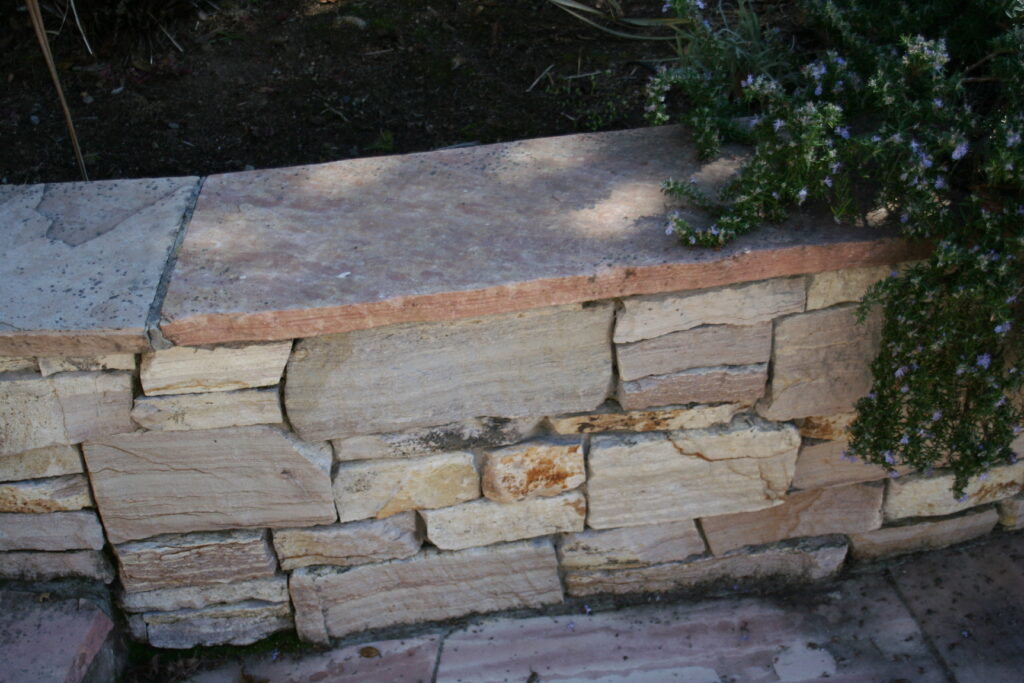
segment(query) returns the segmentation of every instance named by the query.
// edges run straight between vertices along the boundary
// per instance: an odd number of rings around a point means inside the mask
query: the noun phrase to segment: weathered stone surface
[[[332,440],[336,459],[342,461],[387,458],[404,458],[478,448],[492,448],[516,443],[528,438],[537,428],[542,419],[532,417],[520,418],[480,417],[469,420],[432,427],[418,428],[400,432],[371,435],[364,435]]]
[[[880,480],[887,477],[887,471],[880,466],[857,460],[851,462],[842,458],[847,445],[846,441],[825,441],[823,442],[805,442],[800,449],[792,484],[794,488],[806,490],[848,485],[854,483]]]
[[[698,403],[737,402],[747,406],[751,405],[764,394],[767,377],[767,363],[743,366],[723,366],[688,370],[666,375],[646,377],[638,380],[618,382],[617,397],[621,405],[628,410],[675,404]]]
[[[336,519],[330,487],[331,448],[326,444],[307,444],[276,428],[260,426],[188,432],[156,432],[124,434],[85,444],[84,451],[99,508],[111,542],[118,543],[160,534],[248,527],[288,527],[331,523]]]
[[[132,398],[131,375],[126,373],[69,373],[43,379],[25,375],[0,376],[0,454],[11,454],[56,444],[74,444],[90,438],[134,430],[129,416]]]
[[[729,551],[746,546],[764,544],[797,537],[868,532],[880,528],[883,520],[881,510],[884,488],[882,484],[868,484],[790,493],[782,505],[760,511],[701,518],[701,525],[711,551],[716,555],[722,555]]]
[[[343,463],[337,469],[333,484],[339,522],[345,522],[375,517],[383,518],[403,511],[444,507],[480,497],[479,479],[472,452],[455,452],[423,457],[411,460],[383,460]]]
[[[546,498],[530,498],[510,503],[499,503],[485,499],[445,508],[419,512],[426,524],[427,538],[437,547],[446,550],[456,550],[548,535],[555,533],[583,531],[587,505],[585,496],[580,491],[571,491],[558,496]]]
[[[575,305],[459,321],[402,325],[301,340],[287,371],[286,406],[290,420],[303,438],[311,440],[392,431],[443,424],[484,415],[517,417],[594,409],[605,400],[611,375],[611,353],[608,337],[614,308],[607,302],[587,307]]]
[[[302,568],[292,573],[289,586],[295,610],[295,622],[300,638],[325,644],[330,639],[366,629],[399,624],[439,620],[471,614],[514,608],[538,607],[561,602],[562,596],[555,552],[549,541],[526,541],[455,552],[427,550],[411,558],[344,570],[330,567]]]
[[[957,516],[934,521],[926,521],[882,528],[864,533],[849,534],[852,557],[859,560],[871,560],[889,556],[941,548],[987,534],[992,531],[999,519],[999,515],[992,507],[981,510],[973,510]]]
[[[839,571],[847,553],[847,542],[841,536],[826,536],[809,539],[802,539],[736,551],[723,556],[704,558],[682,563],[671,563],[631,569],[592,571],[570,571],[565,574],[566,592],[574,597],[601,593],[657,592],[698,586],[722,580],[761,580],[769,578],[795,582],[814,581],[830,577]]]
[[[566,570],[595,570],[632,568],[686,560],[694,556],[703,554],[706,550],[703,540],[693,521],[604,530],[589,530],[564,536],[558,545],[558,553],[561,567]]]
[[[108,354],[97,356],[49,357],[42,357],[38,359],[39,368],[43,377],[62,372],[87,372],[109,370],[134,371],[136,366],[135,354]]]
[[[593,437],[588,463],[590,474],[587,484],[589,506],[588,525],[593,528],[610,528],[683,521],[699,517],[767,508],[780,503],[789,487],[797,454],[798,437],[795,428],[785,425],[771,425],[751,417],[737,417],[729,426],[665,434],[601,435]]]
[[[184,587],[223,585],[242,581],[273,578],[276,570],[276,561],[263,530],[237,530],[224,532],[167,535],[143,541],[122,544],[115,547],[119,563],[119,574],[125,590],[131,592],[142,592]]]
[[[0,551],[17,550],[59,551],[68,550],[100,550],[104,544],[103,529],[95,512],[91,511],[71,511],[40,514],[0,513]]]
[[[482,490],[485,497],[498,502],[507,503],[529,497],[553,496],[577,487],[585,481],[586,475],[582,443],[578,437],[574,439],[562,437],[541,439],[522,443],[486,453],[483,461]]]
[[[78,510],[89,507],[94,507],[86,475],[74,474],[58,477],[12,482],[0,484],[0,512],[17,513],[42,513]]]
[[[291,351],[291,341],[273,343],[210,348],[176,347],[145,354],[142,358],[140,376],[143,390],[147,396],[227,391],[276,385],[279,381]]]
[[[198,430],[264,424],[279,424],[284,422],[277,387],[269,389],[263,389],[137,398],[131,413],[132,420],[147,429],[169,431]]]
[[[312,565],[352,566],[410,557],[419,551],[422,541],[415,512],[410,511],[379,520],[368,520],[350,523],[301,529],[281,529],[273,531],[273,542],[281,568],[286,571]]]
[[[28,581],[46,581],[63,578],[82,578],[110,583],[114,580],[114,571],[106,556],[99,550],[79,550],[62,552],[22,551],[0,553],[0,578]]]
[[[289,599],[286,576],[280,575],[274,577],[203,586],[188,585],[174,588],[168,588],[136,593],[130,592],[122,593],[119,598],[120,605],[125,611],[134,613],[155,611],[166,612],[183,609],[198,609],[217,604],[229,604],[255,600],[270,603],[287,603]]]
[[[609,431],[627,431],[631,432],[662,431],[705,428],[715,424],[728,423],[734,415],[744,409],[743,404],[728,403],[715,405],[669,406],[656,409],[625,412],[613,409],[603,411],[573,415],[565,415],[547,418],[552,431],[561,434],[588,434]]]
[[[753,325],[707,325],[636,342],[616,345],[616,354],[620,378],[627,381],[653,375],[664,375],[690,369],[720,366],[736,366],[767,363],[770,359],[772,339],[772,323],[769,321]]]
[[[1024,461],[1017,464],[993,468],[984,479],[974,478],[965,489],[965,497],[958,500],[952,490],[954,478],[952,474],[941,472],[930,474],[920,474],[889,480],[884,512],[888,521],[910,517],[947,515],[983,504],[1015,496],[1024,489]]]
[[[77,447],[68,445],[54,445],[17,454],[0,457],[0,481],[15,481],[82,473],[84,471],[80,453]]]
[[[807,311],[829,307],[840,303],[859,302],[872,284],[888,276],[894,268],[884,265],[831,271],[810,275],[807,293]]]
[[[293,622],[290,607],[287,603],[265,603],[257,601],[248,601],[237,604],[212,606],[200,609],[147,613],[142,616],[146,624],[149,643],[156,647],[184,649],[200,646],[225,645],[245,645],[253,643],[276,632],[292,628]]]
[[[858,416],[854,413],[843,413],[827,416],[815,416],[807,417],[797,420],[797,425],[802,437],[821,440],[844,440],[848,438],[848,430]]]
[[[999,523],[1003,528],[1012,530],[1024,528],[1024,496],[1018,496],[1013,498],[1005,499],[997,503],[997,508],[999,516]]]
[[[4,227],[0,240],[0,282],[4,282],[4,295],[0,301],[0,354],[21,356],[84,355],[148,349],[144,328],[170,252],[199,185],[197,177],[35,185],[20,187],[0,198]]]
[[[805,283],[803,278],[778,278],[758,282],[693,292],[629,298],[624,300],[624,309],[618,316],[613,340],[618,344],[654,338],[673,332],[691,329],[703,325],[755,325],[786,314],[803,312],[805,303]]]
[[[13,372],[20,372],[27,371],[31,373],[36,373],[39,369],[36,359],[33,357],[0,357],[0,373]]]
[[[792,316],[776,321],[772,360],[772,377],[766,397],[758,406],[758,411],[770,420],[786,420],[813,415],[825,415],[850,411],[857,400],[869,391],[871,383],[870,364],[877,352],[881,326],[881,317],[878,311],[868,316],[863,326],[856,323],[856,305],[850,304]]]

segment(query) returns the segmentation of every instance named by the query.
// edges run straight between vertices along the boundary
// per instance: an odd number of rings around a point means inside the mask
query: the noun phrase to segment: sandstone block
[[[51,477],[72,474],[78,474],[84,471],[78,447],[67,445],[55,445],[8,456],[0,456],[0,481],[15,481]]]
[[[70,511],[39,514],[9,513],[0,513],[0,551],[19,550],[59,551],[68,550],[100,550],[104,545],[103,530],[95,511]]]
[[[746,546],[761,545],[790,538],[836,534],[862,533],[878,529],[883,523],[881,510],[884,486],[879,484],[813,490],[788,494],[783,504],[765,510],[702,518],[701,525],[711,551],[716,555],[722,555],[729,551]]]
[[[0,454],[13,454],[55,444],[74,444],[90,438],[134,430],[129,416],[132,399],[132,375],[125,373],[67,373],[45,379],[19,374],[0,377]]]
[[[587,487],[589,504],[588,527],[611,528],[683,521],[711,515],[763,509],[780,504],[790,484],[797,455],[795,428],[787,425],[774,425],[749,417],[737,417],[729,426],[665,434],[601,435],[593,437],[588,463],[590,471]]]
[[[647,410],[627,411],[609,410],[605,412],[599,412],[560,416],[548,418],[548,423],[554,432],[560,434],[587,434],[610,431],[644,432],[649,431],[665,431],[685,429],[701,429],[717,424],[730,422],[735,415],[745,408],[742,404],[731,403],[713,405],[673,406]]]
[[[558,546],[558,553],[561,567],[566,570],[596,570],[632,568],[687,560],[706,551],[703,539],[692,521],[604,530],[589,530],[564,536]]]
[[[153,432],[117,435],[83,445],[98,506],[111,541],[117,543],[162,534],[250,527],[288,527],[330,523],[336,520],[330,486],[331,449],[327,444],[308,444],[295,439],[290,433],[270,427],[246,427],[185,432]]]
[[[910,517],[947,515],[980,505],[1015,496],[1024,489],[1024,461],[992,469],[984,480],[976,478],[965,488],[965,497],[957,499],[952,490],[954,478],[952,474],[937,472],[930,475],[920,474],[889,480],[884,512],[887,520],[895,520]]]
[[[253,600],[270,603],[288,603],[287,578],[283,575],[273,577],[205,586],[189,585],[148,591],[137,593],[126,592],[121,594],[119,600],[121,606],[125,611],[134,613],[145,612],[168,612],[183,609],[199,609],[213,605],[238,603]]]
[[[856,400],[867,393],[871,384],[870,364],[877,353],[881,327],[881,317],[877,311],[866,319],[862,326],[856,323],[856,305],[850,304],[792,316],[776,321],[772,360],[772,378],[765,398],[758,406],[758,411],[769,420],[786,420],[813,415],[824,415],[851,411]]]
[[[447,550],[455,550],[566,532],[583,531],[586,514],[586,499],[580,491],[571,491],[558,496],[547,498],[530,498],[510,503],[499,503],[484,499],[450,507],[419,512],[426,524],[427,537],[436,547]]]
[[[529,497],[553,496],[582,485],[586,478],[583,449],[580,439],[550,438],[525,442],[487,453],[484,458],[482,481],[483,495],[492,500],[507,503]]]
[[[140,373],[144,393],[149,396],[227,391],[275,385],[279,383],[291,350],[291,341],[264,344],[224,346],[212,348],[178,347],[143,354]]]
[[[338,637],[366,629],[400,624],[442,620],[469,614],[516,608],[530,608],[562,602],[562,593],[554,550],[549,541],[527,541],[453,552],[427,550],[409,559],[345,569],[322,567],[297,569],[290,577],[290,592],[295,608],[295,624],[301,639],[327,644],[331,637]]]
[[[851,462],[841,458],[847,446],[847,441],[826,441],[822,442],[805,442],[799,451],[792,487],[804,490],[816,489],[884,479],[887,477],[887,471],[882,467],[858,460]]]
[[[100,550],[79,550],[78,551],[54,552],[21,551],[0,553],[0,578],[27,581],[47,581],[65,578],[82,578],[110,584],[114,578],[114,571],[106,557]]]
[[[38,359],[40,371],[43,377],[62,372],[88,372],[108,370],[117,370],[134,372],[136,365],[135,354],[109,354],[97,356],[51,357],[42,357]]]
[[[616,353],[620,378],[627,381],[653,375],[664,375],[690,369],[720,366],[737,366],[766,363],[770,360],[772,339],[772,323],[768,321],[754,325],[707,325],[636,342],[616,345]]]
[[[824,308],[840,303],[859,302],[874,283],[887,277],[894,268],[887,266],[872,266],[819,273],[810,276],[807,293],[807,311]]]
[[[844,440],[848,438],[848,431],[858,415],[854,412],[825,416],[809,416],[796,421],[802,437],[821,440]]]
[[[1016,497],[1002,500],[997,503],[997,508],[999,516],[999,523],[1005,529],[1009,529],[1014,530],[1024,528],[1024,496],[1018,496]]]
[[[624,300],[624,307],[616,321],[614,340],[617,344],[649,339],[677,331],[685,330],[704,325],[753,325],[771,320],[780,316],[803,311],[805,303],[805,279],[797,277],[773,279],[688,293],[633,297]]]
[[[840,570],[847,553],[847,542],[841,536],[826,536],[817,538],[786,541],[776,544],[735,551],[724,556],[703,558],[687,562],[671,563],[632,569],[593,571],[568,571],[565,576],[567,594],[574,596],[583,596],[601,593],[622,594],[636,592],[656,592],[696,587],[721,581],[752,580],[780,580],[788,582],[803,582],[820,580],[833,576]]]
[[[5,483],[0,484],[0,512],[11,513],[42,513],[79,510],[94,506],[86,476],[82,474],[74,474],[57,477]]]
[[[287,571],[301,567],[315,565],[353,566],[409,557],[417,553],[421,547],[422,539],[417,523],[416,513],[409,511],[378,520],[368,520],[344,524],[296,529],[274,530],[273,543],[282,569]]]
[[[515,418],[482,417],[433,427],[417,428],[401,432],[371,435],[362,435],[332,440],[337,460],[343,461],[388,458],[403,458],[480,448],[492,448],[516,443],[523,440],[536,430],[542,419],[536,418]]]
[[[282,424],[283,419],[278,388],[261,389],[226,392],[149,397],[141,397],[136,400],[130,416],[136,423],[149,430],[175,431],[208,429],[265,424]]]
[[[263,530],[235,530],[237,531],[170,535],[114,546],[119,562],[119,574],[125,590],[134,593],[184,587],[213,586],[252,580],[273,578],[276,571],[276,561]]]
[[[186,649],[198,646],[227,645],[245,645],[253,643],[276,632],[292,628],[293,623],[290,606],[286,603],[263,603],[254,600],[232,605],[218,605],[200,609],[149,613],[143,615],[149,643],[157,648]]]
[[[404,324],[300,340],[288,370],[286,405],[289,417],[302,437],[310,440],[395,431],[454,422],[484,415],[520,417],[594,409],[605,400],[612,368],[608,336],[613,313],[610,303],[591,306],[569,305],[487,317],[440,322]]]
[[[15,372],[26,372],[34,373],[38,371],[38,365],[35,357],[0,357],[0,373]]]
[[[722,366],[687,370],[672,374],[645,377],[637,380],[618,382],[617,397],[621,405],[628,410],[675,404],[735,402],[750,406],[763,395],[768,376],[766,363],[743,366]]]
[[[942,548],[947,546],[966,541],[991,532],[1000,516],[994,509],[987,508],[983,510],[972,511],[953,517],[935,521],[926,521],[910,524],[887,527],[864,533],[850,535],[851,555],[857,560],[871,560],[894,555]]]
[[[408,460],[382,460],[342,463],[335,474],[334,489],[339,521],[344,522],[376,517],[383,518],[403,511],[444,507],[480,497],[479,479],[472,452],[455,452]]]

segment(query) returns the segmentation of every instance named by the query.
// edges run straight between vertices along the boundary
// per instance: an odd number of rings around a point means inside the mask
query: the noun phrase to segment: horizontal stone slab
[[[807,291],[807,311],[829,307],[840,303],[859,302],[874,283],[887,277],[896,268],[883,265],[861,268],[854,268],[824,272],[810,276]]]
[[[83,511],[55,512],[42,514],[24,513],[0,513],[0,551],[20,550],[58,551],[71,550],[98,550],[104,547],[104,534],[97,514],[93,511]]]
[[[524,541],[455,552],[427,550],[409,559],[345,569],[328,567],[302,568],[292,573],[289,586],[295,610],[295,625],[301,639],[326,644],[330,639],[372,628],[439,620],[506,609],[539,607],[563,601],[555,551],[549,541]]]
[[[582,441],[577,437],[559,437],[533,440],[491,451],[484,455],[481,483],[484,496],[498,502],[507,503],[529,497],[553,496],[577,487],[585,481],[586,475]]]
[[[803,444],[799,452],[792,484],[794,488],[805,490],[817,489],[885,479],[889,472],[883,467],[857,459],[852,461],[843,458],[847,448],[847,441],[828,441],[816,442],[810,441]]]
[[[281,568],[286,571],[312,565],[353,566],[409,557],[416,554],[421,547],[422,535],[418,526],[416,513],[411,511],[394,515],[385,519],[357,521],[351,523],[295,529],[281,529],[273,531],[273,543]]]
[[[0,281],[5,282],[5,295],[0,303],[0,355],[44,356],[61,355],[69,356],[141,351],[150,347],[144,330],[169,256],[198,188],[198,178],[190,177],[34,185],[14,188],[0,199],[0,210],[5,228],[0,238]]]
[[[0,578],[25,581],[48,581],[67,578],[80,578],[110,584],[114,578],[114,570],[105,554],[98,550],[78,550],[61,552],[30,551],[0,552]]]
[[[564,535],[558,544],[559,563],[564,570],[595,570],[631,568],[683,561],[706,552],[705,543],[693,521],[681,522],[603,530],[590,530]]]
[[[954,475],[941,471],[930,474],[918,474],[889,480],[884,511],[887,520],[896,520],[911,517],[938,516],[952,514],[969,508],[1015,496],[1024,490],[1024,462],[993,468],[983,478],[975,477],[966,487],[964,497],[958,498],[953,492]]]
[[[145,432],[118,435],[85,444],[83,448],[98,505],[110,540],[115,544],[161,534],[252,527],[288,527],[332,523],[336,517],[330,485],[331,450],[328,444],[303,443],[287,432],[270,427],[256,426],[188,432]]]
[[[79,510],[85,508],[94,507],[87,478],[84,474],[73,474],[59,477],[4,483],[0,484],[0,512],[19,513],[42,513]]]
[[[615,345],[620,379],[624,381],[634,380],[653,375],[665,375],[695,368],[704,368],[716,366],[739,366],[766,363],[770,360],[772,337],[772,323],[769,321],[752,325],[706,325],[635,342]]]
[[[953,517],[932,521],[924,521],[887,527],[864,533],[850,534],[851,556],[859,560],[872,560],[906,553],[937,549],[960,543],[990,533],[1000,519],[998,513],[992,507],[979,510],[973,510]]]
[[[547,421],[553,432],[560,434],[589,434],[610,431],[642,432],[705,428],[715,424],[728,423],[739,412],[745,408],[741,403],[711,405],[671,406],[647,410],[623,411],[612,409],[596,412],[550,417]]]
[[[126,592],[119,595],[119,604],[125,611],[134,613],[145,612],[168,612],[183,609],[198,609],[212,605],[237,603],[253,600],[270,603],[289,603],[287,578],[283,575],[273,577],[242,581],[234,581],[224,584],[201,586],[189,585],[142,592]]]
[[[209,349],[184,347],[174,348],[144,354],[141,361],[140,376],[143,391],[149,396],[227,391],[276,385],[279,381],[291,351],[291,342],[224,346]]]
[[[66,445],[56,445],[0,457],[0,481],[16,481],[82,473],[84,471],[80,452],[76,446]]]
[[[109,355],[58,357],[42,357],[38,359],[39,368],[42,375],[47,376],[61,372],[88,372],[108,370],[134,371],[136,367],[136,356],[132,354],[107,354]]]
[[[621,405],[629,410],[683,403],[703,403],[736,402],[750,406],[764,394],[768,375],[767,363],[742,366],[722,366],[689,370],[661,376],[652,376],[630,381],[620,381],[616,395]]]
[[[217,605],[200,609],[147,613],[143,615],[148,641],[154,647],[177,649],[186,649],[198,646],[231,645],[248,645],[279,631],[292,629],[293,623],[290,606],[286,603],[265,603],[257,601],[247,601],[231,605]]]
[[[824,416],[812,416],[799,419],[797,423],[801,436],[812,439],[837,441],[847,439],[849,435],[849,429],[858,417],[855,412]]]
[[[0,356],[0,373],[15,372],[26,372],[35,373],[39,371],[39,367],[37,361],[34,357],[4,357]]]
[[[280,424],[284,422],[278,388],[258,389],[228,392],[220,392],[136,398],[130,417],[137,423],[148,430],[176,431],[196,430],[265,424]]]
[[[492,448],[516,443],[529,437],[538,427],[542,419],[532,417],[520,418],[480,417],[468,420],[431,427],[416,428],[400,432],[356,436],[332,440],[336,460],[343,461],[386,458],[406,458],[432,454],[481,448]]]

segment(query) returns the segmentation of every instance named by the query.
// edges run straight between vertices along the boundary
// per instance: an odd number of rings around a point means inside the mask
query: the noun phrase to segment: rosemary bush
[[[1023,419],[1021,298],[1024,266],[1024,0],[923,0],[909,4],[872,0],[804,0],[768,6],[776,25],[757,15],[746,0],[728,4],[704,0],[668,0],[664,9],[677,20],[678,60],[651,80],[647,109],[651,123],[666,123],[675,114],[693,130],[700,155],[711,159],[725,140],[748,143],[753,151],[736,177],[716,196],[707,196],[686,180],[665,182],[665,193],[710,211],[715,222],[704,227],[673,214],[668,227],[684,245],[718,247],[768,221],[781,221],[792,208],[809,202],[826,206],[839,222],[882,208],[907,237],[932,241],[931,257],[873,286],[861,308],[862,317],[874,305],[884,310],[881,352],[873,364],[872,392],[858,403],[848,454],[886,467],[893,477],[901,463],[923,471],[939,465],[953,470],[957,495],[994,465],[1015,461],[1011,447]]]

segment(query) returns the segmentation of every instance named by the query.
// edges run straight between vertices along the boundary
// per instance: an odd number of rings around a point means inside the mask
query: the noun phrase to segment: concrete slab
[[[893,576],[904,599],[939,654],[959,683],[1020,683],[1024,678],[1024,533],[995,536],[976,543],[918,556],[893,569]]]
[[[684,681],[689,683],[828,680],[853,682],[900,680],[946,682],[945,673],[930,653],[918,627],[887,582],[877,575],[844,582],[830,592],[801,594],[784,602],[761,599],[728,599],[687,606],[650,606],[600,614],[522,619],[490,619],[452,633],[444,643],[437,679],[438,683],[506,681],[653,681]]]
[[[147,350],[145,327],[170,252],[198,186],[198,179],[189,177],[38,185],[11,188],[0,196],[0,279],[0,356],[89,355]]]

